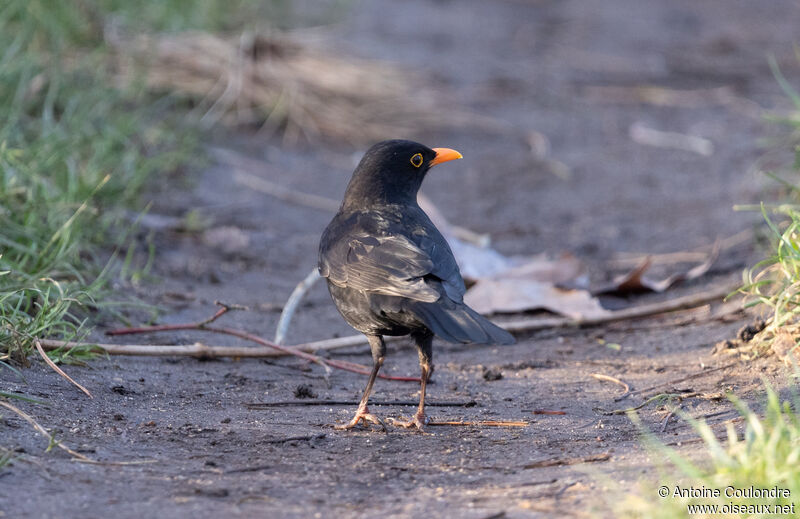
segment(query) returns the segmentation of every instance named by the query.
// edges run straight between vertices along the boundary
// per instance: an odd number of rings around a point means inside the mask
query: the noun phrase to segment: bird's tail
[[[515,339],[510,333],[494,324],[464,304],[454,303],[443,305],[441,300],[436,303],[419,303],[415,304],[412,311],[418,316],[435,335],[446,341],[456,343],[470,343],[507,345],[515,343]]]

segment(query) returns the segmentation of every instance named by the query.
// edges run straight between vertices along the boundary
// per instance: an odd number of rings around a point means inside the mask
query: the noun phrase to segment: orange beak
[[[441,163],[457,159],[461,159],[463,156],[457,151],[452,149],[446,148],[433,148],[433,151],[436,152],[436,155],[430,164],[434,166]]]

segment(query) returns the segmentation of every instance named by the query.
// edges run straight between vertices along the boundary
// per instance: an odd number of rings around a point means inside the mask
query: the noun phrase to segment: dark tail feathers
[[[509,333],[491,322],[464,304],[451,303],[445,306],[441,300],[436,303],[416,303],[412,310],[426,325],[435,335],[448,342],[509,345],[515,343],[514,337]]]

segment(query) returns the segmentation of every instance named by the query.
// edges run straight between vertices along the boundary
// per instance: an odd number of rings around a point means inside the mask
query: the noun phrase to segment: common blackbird
[[[319,273],[326,279],[331,296],[342,316],[355,329],[365,334],[370,345],[374,364],[363,396],[354,418],[340,429],[351,429],[362,421],[377,424],[385,430],[385,424],[368,410],[367,402],[377,375],[384,361],[386,351],[383,336],[411,335],[418,349],[421,370],[421,386],[419,407],[413,418],[407,422],[391,421],[394,425],[422,429],[427,422],[424,412],[426,385],[432,369],[432,342],[434,334],[447,342],[462,343],[511,344],[515,341],[509,333],[495,325],[464,304],[465,285],[450,247],[417,202],[417,193],[426,174],[432,166],[463,157],[459,152],[446,148],[430,148],[415,142],[404,140],[389,140],[378,143],[368,150],[354,172],[339,210],[322,235],[319,250]]]

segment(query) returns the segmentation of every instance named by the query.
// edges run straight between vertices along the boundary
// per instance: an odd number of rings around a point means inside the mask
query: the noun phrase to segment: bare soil
[[[25,382],[3,369],[4,386],[51,402],[48,407],[19,403],[68,445],[97,460],[146,463],[123,465],[76,464],[58,449],[44,455],[44,440],[17,417],[3,413],[2,444],[27,456],[0,471],[0,517],[409,517],[541,517],[584,516],[640,479],[657,477],[658,460],[641,446],[637,428],[625,415],[605,415],[602,411],[633,406],[660,392],[718,393],[730,390],[750,402],[759,402],[763,376],[780,389],[788,385],[783,368],[771,357],[743,363],[732,356],[711,354],[715,342],[733,337],[752,317],[715,304],[708,313],[676,315],[585,329],[549,330],[520,336],[511,347],[459,346],[436,342],[431,402],[475,401],[471,407],[430,407],[436,420],[529,420],[526,428],[440,426],[423,435],[403,430],[339,432],[329,426],[350,419],[354,405],[248,408],[248,403],[299,400],[294,394],[313,393],[309,399],[358,400],[366,377],[336,370],[326,382],[320,368],[296,359],[199,361],[194,359],[117,357],[64,368],[96,395],[88,399],[39,362],[23,372]],[[732,211],[733,204],[760,200],[764,181],[751,167],[763,153],[756,141],[775,129],[764,126],[756,108],[786,106],[765,59],[772,52],[790,78],[798,79],[792,49],[800,17],[797,2],[660,1],[473,1],[358,2],[329,33],[332,47],[343,53],[392,62],[423,79],[422,87],[442,93],[441,111],[458,110],[503,121],[503,131],[465,124],[454,127],[421,126],[418,133],[400,136],[461,150],[466,159],[431,173],[424,189],[451,221],[493,236],[495,248],[507,254],[573,252],[588,264],[596,283],[619,271],[608,265],[622,253],[693,250],[755,226],[759,215]],[[229,170],[212,164],[183,184],[176,183],[155,195],[152,213],[182,217],[193,208],[248,242],[213,239],[213,234],[142,229],[143,244],[151,234],[157,249],[152,275],[140,285],[119,287],[163,308],[159,323],[189,322],[211,315],[214,299],[250,306],[224,318],[226,324],[272,338],[282,302],[316,263],[318,237],[332,215],[277,200],[235,183]],[[334,142],[289,149],[254,135],[216,135],[209,144],[234,149],[262,163],[252,174],[307,192],[338,199],[362,150]],[[351,334],[320,283],[295,316],[289,344]],[[740,279],[741,269],[759,255],[746,243],[725,251],[707,277],[663,294],[604,301],[613,307],[641,304],[701,291]],[[641,145],[629,137],[634,122],[659,130],[700,136],[714,143],[712,155]],[[666,409],[654,404],[640,409],[643,424],[690,456],[700,449],[690,425],[673,418],[662,432]],[[717,423],[736,417],[727,401],[693,397],[683,400],[684,411]],[[409,342],[390,345],[386,373],[417,375],[417,354]],[[118,342],[235,344],[226,338],[184,332],[127,338]],[[374,400],[416,400],[417,384],[378,380]],[[640,102],[635,88],[646,85],[701,92],[666,103]],[[330,354],[352,362],[369,363],[366,347],[355,347]],[[531,152],[532,131],[548,137],[547,160]],[[616,402],[623,388],[591,374],[619,377],[638,393]],[[380,416],[408,416],[413,407],[372,406]],[[95,337],[106,342],[102,332],[121,323],[108,321]],[[548,159],[560,161],[568,170],[554,169]],[[563,411],[562,415],[533,413],[538,410]]]

